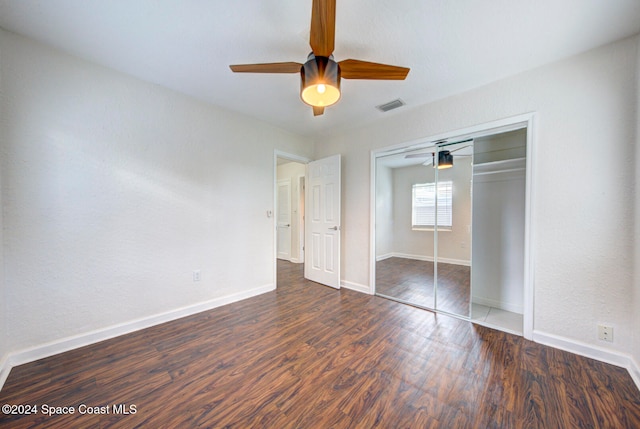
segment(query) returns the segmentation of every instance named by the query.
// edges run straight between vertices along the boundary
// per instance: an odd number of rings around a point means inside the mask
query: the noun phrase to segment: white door
[[[291,260],[291,183],[290,179],[282,179],[277,182],[277,240],[277,259]]]
[[[305,262],[304,271],[306,279],[340,289],[340,212],[341,190],[341,158],[339,154],[309,163],[307,167],[306,189]]]

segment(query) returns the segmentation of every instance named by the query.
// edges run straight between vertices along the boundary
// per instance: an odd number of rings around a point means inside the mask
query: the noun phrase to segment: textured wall
[[[308,157],[313,149],[302,139],[265,124],[215,108],[158,87],[62,54],[11,33],[1,32],[3,108],[2,197],[4,208],[5,301],[7,306],[8,348],[14,351],[268,285],[274,280],[273,219],[266,216],[266,210],[273,210],[273,149]],[[202,281],[193,283],[192,270],[200,269]]]
[[[635,93],[637,97],[636,112],[636,152],[635,154],[636,170],[635,205],[635,252],[634,265],[635,269],[633,295],[633,307],[635,316],[634,345],[633,355],[637,367],[640,368],[640,42],[638,45],[637,58],[636,81]],[[640,377],[636,382],[640,385]]]
[[[443,100],[395,114],[365,127],[334,133],[315,146],[317,157],[340,152],[343,156],[343,260],[342,273],[344,280],[369,285],[369,225],[363,219],[368,219],[370,191],[370,150],[398,144],[528,112],[538,112],[536,150],[533,168],[534,181],[533,248],[535,255],[535,312],[534,329],[595,345],[631,353],[639,308],[633,308],[633,235],[635,202],[629,197],[634,194],[637,105],[636,84],[637,50],[638,38],[634,37]],[[613,324],[616,330],[614,343],[610,345],[596,339],[596,326],[599,321]]]
[[[8,308],[5,290],[4,267],[4,251],[3,226],[2,215],[3,211],[2,190],[4,171],[0,162],[0,370],[2,369],[3,363],[9,351],[6,327],[6,319]],[[6,140],[6,133],[7,127],[5,111],[3,79],[3,44],[1,43],[3,35],[2,30],[0,30],[0,149],[3,148]],[[0,373],[0,384],[4,383]],[[0,160],[3,152],[0,150]]]

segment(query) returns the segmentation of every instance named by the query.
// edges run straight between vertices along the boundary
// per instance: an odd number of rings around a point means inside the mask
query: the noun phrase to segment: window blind
[[[452,203],[453,185],[452,181],[440,181],[437,186],[437,194],[436,192],[436,183],[413,184],[412,213],[412,223],[413,227],[434,227],[437,219],[439,227],[452,227]],[[437,212],[436,209],[436,198],[437,200]]]

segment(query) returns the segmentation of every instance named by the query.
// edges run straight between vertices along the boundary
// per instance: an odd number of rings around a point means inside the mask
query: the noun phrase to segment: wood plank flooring
[[[429,261],[423,261],[405,258],[393,257],[376,262],[376,293],[399,299],[423,307],[434,309],[434,263]],[[442,311],[468,317],[470,316],[470,278],[471,274],[470,267],[439,262],[438,267],[438,277],[437,308]]]
[[[14,368],[0,394],[0,404],[39,405],[38,414],[19,417],[0,415],[1,428],[386,428],[640,428],[640,394],[626,370],[524,340],[518,337],[381,298],[346,290],[337,291],[302,279],[302,266],[279,261],[277,291]],[[42,414],[43,405],[75,407],[75,414],[46,416]],[[108,414],[79,414],[79,406],[104,407]]]

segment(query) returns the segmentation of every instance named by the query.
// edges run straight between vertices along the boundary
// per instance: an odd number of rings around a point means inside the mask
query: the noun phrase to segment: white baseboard
[[[385,254],[376,256],[376,261],[380,261],[394,257],[394,253],[389,253]]]
[[[31,362],[102,341],[174,320],[195,314],[275,290],[273,283],[256,288],[217,298],[204,302],[176,309],[163,313],[147,317],[82,334],[57,340],[44,344],[10,353],[0,361],[0,391],[13,367]]]
[[[590,344],[555,335],[534,330],[533,335],[533,341],[545,345],[559,349],[627,369],[636,386],[640,389],[640,368],[631,355]]]
[[[390,254],[382,255],[386,260],[391,257],[395,257],[416,260],[434,262],[434,256],[418,255],[394,252]],[[470,266],[471,262],[467,260],[463,260],[450,258],[438,257],[438,261],[441,263],[446,263],[450,264],[466,266]]]
[[[489,307],[497,308],[500,309],[519,314],[523,314],[523,306],[506,302],[491,299],[477,296],[472,296],[472,302]]]
[[[372,295],[373,293],[370,287],[368,286],[344,280],[342,280],[341,283],[341,287],[363,293]]]
[[[631,359],[630,366],[627,368],[629,372],[631,377],[635,383],[639,390],[640,390],[640,366],[636,360],[632,358]]]

